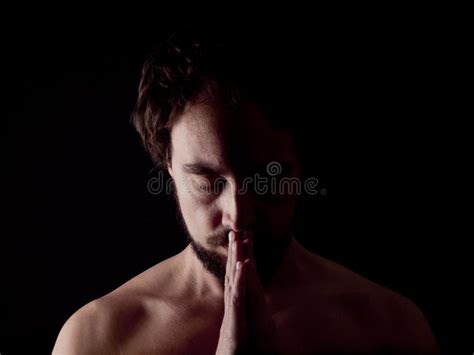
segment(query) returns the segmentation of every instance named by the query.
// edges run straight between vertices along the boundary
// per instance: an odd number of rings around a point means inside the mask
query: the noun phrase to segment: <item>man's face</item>
[[[289,229],[293,214],[295,198],[294,194],[288,193],[280,182],[285,177],[299,177],[299,167],[294,149],[291,135],[286,131],[273,128],[262,113],[253,105],[248,105],[230,113],[220,109],[218,105],[209,100],[200,100],[196,104],[189,106],[173,126],[171,132],[171,159],[169,171],[174,180],[178,202],[194,251],[207,269],[222,281],[225,274],[225,263],[227,255],[227,233],[232,230],[237,232],[249,230],[253,232],[255,255],[258,270],[264,280],[273,274],[289,241],[290,235]]]

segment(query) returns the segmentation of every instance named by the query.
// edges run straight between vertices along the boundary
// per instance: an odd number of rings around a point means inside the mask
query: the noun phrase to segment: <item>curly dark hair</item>
[[[208,94],[229,108],[235,108],[244,100],[251,100],[257,103],[267,115],[279,123],[283,110],[281,105],[284,99],[276,99],[276,88],[281,88],[281,75],[275,75],[276,56],[264,50],[265,45],[258,41],[252,43],[227,35],[222,41],[216,33],[188,33],[176,33],[158,45],[144,63],[136,106],[132,116],[132,122],[142,139],[145,148],[157,166],[165,166],[170,160],[170,134],[172,125],[182,112],[187,104],[192,104],[199,94],[206,90]],[[276,111],[273,102],[278,102],[280,106]]]

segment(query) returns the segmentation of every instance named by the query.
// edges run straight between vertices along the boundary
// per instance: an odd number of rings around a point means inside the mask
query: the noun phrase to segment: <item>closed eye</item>
[[[227,183],[226,179],[218,175],[193,174],[194,176],[193,180],[195,189],[201,194],[212,195],[218,194],[225,189]]]
[[[213,167],[206,164],[200,163],[194,163],[190,164],[184,164],[182,169],[186,172],[190,174],[204,176],[210,176],[219,175],[218,170]]]

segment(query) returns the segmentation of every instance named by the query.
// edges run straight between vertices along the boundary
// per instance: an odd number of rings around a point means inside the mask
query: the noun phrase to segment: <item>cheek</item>
[[[182,187],[187,185],[180,184],[181,188],[177,187],[177,194],[182,214],[187,227],[189,231],[195,239],[201,239],[201,237],[209,235],[219,227],[221,220],[221,214],[215,203],[204,202],[202,199],[196,197],[196,195]]]
[[[200,230],[203,234],[208,235],[213,232],[217,230],[221,225],[221,214],[219,210],[213,205],[201,205],[199,204],[194,206],[194,210],[192,212],[194,215],[194,220],[197,225],[196,228]]]
[[[260,207],[265,221],[275,235],[279,234],[288,230],[291,224],[293,217],[295,201],[291,199],[284,202],[280,201],[271,203],[266,203]]]

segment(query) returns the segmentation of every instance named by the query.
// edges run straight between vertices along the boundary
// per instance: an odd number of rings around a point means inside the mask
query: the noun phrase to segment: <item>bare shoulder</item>
[[[389,341],[392,349],[396,349],[400,353],[406,352],[428,354],[438,354],[439,350],[436,341],[429,325],[423,313],[417,305],[407,298],[397,293],[390,290],[385,290],[382,299],[386,317],[388,329],[390,333]]]
[[[343,308],[355,318],[371,327],[376,324],[378,334],[389,349],[395,349],[400,352],[435,354],[439,352],[434,338],[426,318],[418,307],[412,301],[398,293],[374,282],[339,264],[316,254],[311,253],[310,259],[314,270],[319,270],[322,279],[319,280],[319,285],[324,284],[329,299],[339,307]]]
[[[53,354],[105,354],[118,353],[128,346],[122,340],[130,339],[136,331],[145,327],[148,322],[153,321],[156,329],[160,328],[160,317],[164,324],[169,305],[164,290],[171,291],[172,287],[164,287],[170,284],[173,277],[175,256],[158,264],[138,275],[110,293],[87,304],[73,314],[62,327],[53,350]]]
[[[84,306],[74,313],[66,322],[63,326],[58,336],[53,350],[53,354],[101,354],[110,354],[115,352],[114,344],[110,336],[110,324],[113,324],[112,310],[105,297],[93,301]]]

